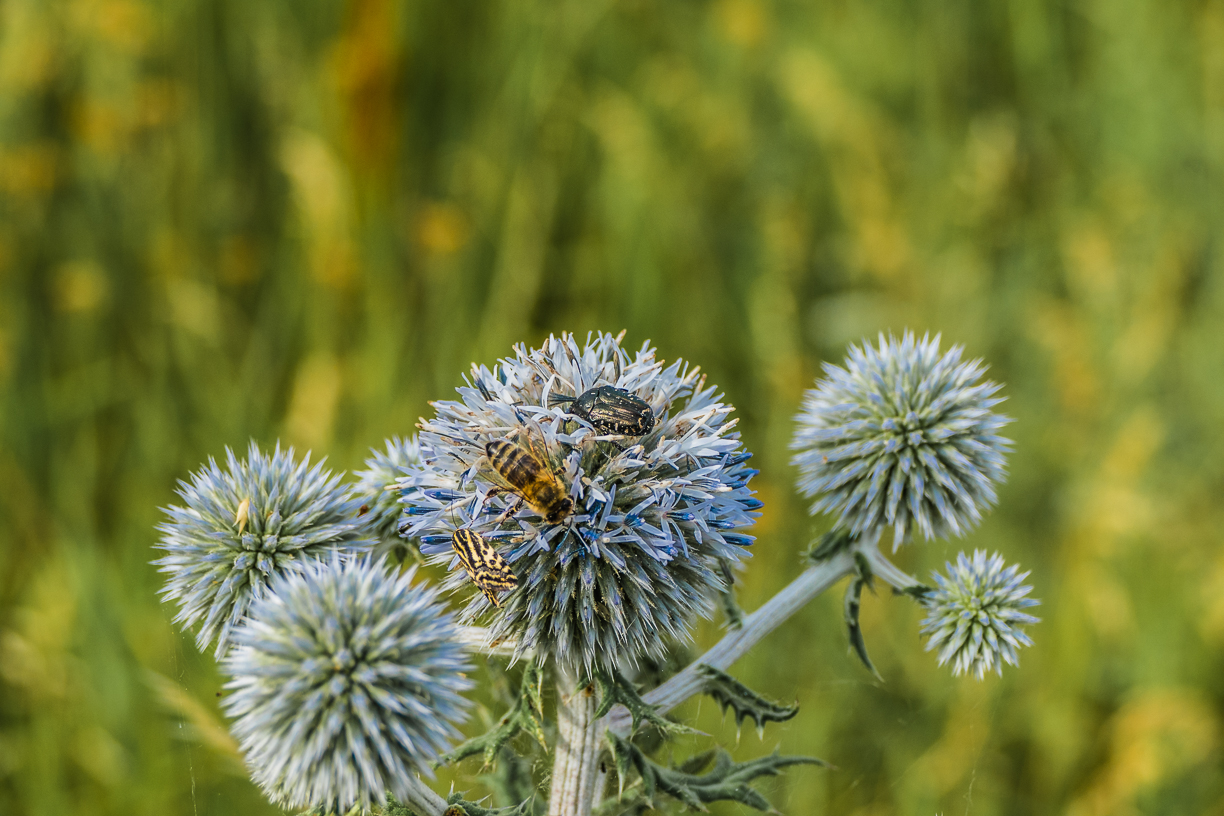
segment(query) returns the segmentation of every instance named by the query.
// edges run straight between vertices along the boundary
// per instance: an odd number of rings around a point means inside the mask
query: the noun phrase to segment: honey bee
[[[558,523],[572,512],[573,503],[564,484],[545,462],[532,451],[507,439],[497,439],[486,444],[486,454],[492,467],[518,497],[518,501],[505,513],[504,517],[511,515],[521,503],[525,502],[549,523]]]
[[[518,581],[507,561],[479,533],[466,529],[458,529],[452,535],[452,546],[462,565],[472,581],[481,591],[493,606],[500,607],[500,602],[496,593],[513,589],[518,585]]]

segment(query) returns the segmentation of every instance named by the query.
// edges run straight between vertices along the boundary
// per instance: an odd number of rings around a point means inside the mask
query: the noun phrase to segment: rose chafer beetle
[[[570,404],[568,414],[588,422],[597,431],[602,434],[630,436],[642,436],[650,432],[656,424],[656,418],[650,406],[641,398],[622,388],[606,385],[588,389],[578,397],[552,396],[548,402],[552,404]]]

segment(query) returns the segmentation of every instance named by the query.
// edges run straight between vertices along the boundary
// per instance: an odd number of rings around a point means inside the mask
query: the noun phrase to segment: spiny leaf
[[[624,705],[631,715],[633,731],[637,730],[643,719],[665,732],[676,733],[699,733],[694,729],[666,719],[658,713],[654,706],[644,701],[634,687],[619,672],[597,668],[594,677],[600,696],[600,702],[595,717],[600,718],[607,714],[615,704]]]
[[[854,543],[855,537],[846,530],[834,530],[824,534],[816,541],[805,555],[806,560],[814,564],[818,564],[831,558],[838,553],[844,550]]]
[[[389,793],[386,802],[380,807],[374,808],[373,812],[379,816],[417,816],[416,812],[394,799]],[[314,816],[315,811],[310,811],[308,816]]]
[[[527,799],[514,806],[498,808],[486,808],[478,804],[464,800],[461,793],[450,794],[447,800],[449,806],[442,816],[530,816],[532,813],[533,799]]]
[[[915,584],[902,589],[894,589],[894,593],[906,595],[911,597],[921,603],[925,603],[928,597],[935,591],[932,587],[920,584]]]
[[[593,810],[593,816],[640,816],[647,812],[655,810],[653,802],[643,793],[640,780],[634,782],[630,789],[618,797],[605,799]]]
[[[874,666],[869,658],[859,621],[861,594],[864,585],[871,587],[873,578],[870,567],[866,560],[860,553],[855,553],[856,575],[847,588],[844,603],[844,614],[850,644],[866,668],[882,683],[883,679]]]
[[[830,768],[829,764],[817,758],[780,755],[776,752],[768,756],[737,764],[725,751],[718,751],[712,769],[702,775],[685,769],[693,767],[687,763],[679,768],[663,766],[653,761],[629,741],[608,732],[611,748],[623,786],[624,774],[631,769],[636,770],[640,778],[642,796],[653,803],[656,792],[660,791],[698,811],[707,811],[705,804],[716,801],[736,801],[762,811],[774,811],[769,802],[747,783],[761,776],[776,776],[785,767],[797,764],[812,764]],[[708,763],[708,757],[701,757],[701,767]]]
[[[739,681],[722,671],[706,664],[698,664],[696,669],[703,682],[703,691],[718,702],[725,715],[728,708],[734,709],[738,729],[744,718],[751,718],[755,723],[758,733],[762,733],[766,722],[782,722],[794,717],[798,710],[798,705],[786,706],[770,700],[755,692]]]
[[[521,730],[528,732],[541,746],[548,748],[543,728],[542,693],[542,671],[538,664],[533,661],[528,663],[523,675],[517,698],[511,707],[487,733],[464,742],[434,763],[436,767],[444,764],[457,762],[477,754],[482,754],[484,766],[490,765],[502,747]]]
[[[718,562],[727,588],[720,595],[723,612],[726,619],[726,626],[730,629],[743,629],[743,611],[737,604],[734,587],[734,575],[730,562],[724,559]]]
[[[495,802],[521,802],[535,796],[535,784],[531,774],[531,757],[521,756],[507,745],[500,750],[492,773],[483,775],[479,778],[492,792]]]

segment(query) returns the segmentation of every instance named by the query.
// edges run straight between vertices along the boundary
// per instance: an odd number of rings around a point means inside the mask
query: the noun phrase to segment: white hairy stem
[[[866,559],[874,575],[898,590],[905,591],[923,585],[919,581],[898,568],[893,562],[883,555],[875,545],[865,545],[860,545],[859,550]]]
[[[444,799],[431,789],[415,774],[409,774],[406,784],[407,794],[403,802],[414,812],[424,816],[443,816],[448,807],[448,803]]]
[[[679,673],[643,696],[645,701],[655,706],[660,714],[664,714],[701,690],[703,682],[697,667],[704,664],[724,671],[767,635],[809,602],[855,569],[853,552],[842,550],[828,559],[810,567],[760,608],[744,618],[742,627],[728,632],[717,644]],[[623,706],[615,706],[604,720],[598,732],[606,730],[625,737],[630,733],[632,722],[630,714]]]
[[[548,816],[590,816],[595,793],[599,751],[602,731],[597,728],[598,722],[595,716],[597,701],[594,689],[588,685],[580,685],[572,671],[558,670],[558,732],[549,803]]]

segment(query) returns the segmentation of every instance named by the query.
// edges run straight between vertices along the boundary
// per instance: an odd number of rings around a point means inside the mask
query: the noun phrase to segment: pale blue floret
[[[472,669],[452,614],[445,612],[434,590],[412,582],[416,569],[388,575],[383,561],[338,558],[312,563],[298,573],[277,576],[266,594],[252,605],[248,619],[233,632],[235,646],[222,665],[230,679],[224,707],[253,779],[274,802],[289,808],[319,807],[325,812],[345,813],[356,804],[364,809],[384,801],[388,791],[402,800],[411,794],[406,782],[413,773],[431,774],[429,763],[448,748],[458,734],[453,724],[463,719],[468,703],[460,694],[473,684],[462,674]]]
[[[278,574],[299,571],[315,559],[329,557],[336,552],[353,553],[368,550],[370,545],[357,514],[360,503],[348,498],[337,477],[319,463],[311,467],[308,455],[301,463],[295,460],[292,449],[264,455],[252,441],[246,459],[241,461],[227,448],[224,470],[212,459],[187,482],[180,482],[178,494],[186,505],[163,508],[170,519],[157,527],[162,537],[156,546],[167,554],[153,562],[168,578],[160,596],[180,604],[174,621],[188,627],[200,624],[196,645],[203,651],[215,638],[217,658],[226,653],[232,628],[242,620],[251,602],[265,591],[268,583]],[[239,524],[238,512],[244,500],[249,500],[245,524]]]
[[[519,580],[489,624],[492,638],[515,640],[520,653],[535,648],[568,664],[591,668],[663,653],[669,641],[687,637],[694,617],[709,615],[723,582],[719,561],[739,562],[754,539],[742,531],[754,524],[759,506],[748,485],[752,475],[729,406],[695,369],[680,361],[664,367],[647,343],[632,358],[611,334],[595,335],[582,345],[565,333],[533,351],[522,345],[491,369],[473,365],[468,384],[457,389],[460,400],[435,402],[436,416],[420,425],[421,463],[400,480],[405,511],[400,533],[420,539],[422,552],[452,567],[446,586],[457,589],[468,582],[451,550],[451,535],[458,527],[476,530],[508,559]],[[544,454],[569,490],[575,512],[558,524],[549,524],[526,505],[503,523],[496,520],[516,498],[511,494],[489,495],[498,482],[484,454],[487,441],[509,437]],[[601,437],[590,424],[566,414],[564,405],[549,405],[552,394],[573,397],[601,384],[627,389],[650,405],[658,422],[643,438]],[[469,601],[466,612],[473,617],[491,608],[479,592]]]
[[[955,346],[941,356],[938,337],[917,339],[908,331],[900,338],[880,336],[878,349],[865,342],[861,347],[852,346],[843,367],[825,364],[825,377],[806,393],[791,448],[797,452],[792,461],[800,468],[799,488],[803,495],[817,498],[811,513],[836,513],[838,526],[862,537],[890,525],[894,528],[894,548],[911,536],[914,526],[928,539],[962,534],[980,522],[982,511],[996,502],[995,484],[1005,477],[1005,458],[1011,443],[997,433],[1011,419],[990,410],[1003,399],[993,396],[1001,386],[981,379],[985,369],[980,360],[962,361],[962,347]]]
[[[931,636],[925,650],[938,650],[939,666],[951,662],[954,676],[972,672],[979,680],[991,669],[1001,674],[1003,662],[1016,666],[1018,649],[1033,643],[1021,627],[1040,620],[1020,610],[1038,605],[1039,601],[1026,597],[1033,587],[1021,584],[1030,573],[1019,573],[1017,564],[1005,568],[1003,559],[997,554],[987,557],[985,551],[977,550],[971,559],[962,552],[958,556],[956,564],[946,563],[947,576],[933,573],[937,588],[924,598],[928,612],[920,631]]]
[[[365,461],[366,469],[354,474],[359,480],[353,488],[353,494],[366,509],[361,517],[377,542],[375,550],[375,555],[384,555],[403,539],[398,538],[398,530],[402,509],[399,503],[399,492],[386,489],[394,485],[397,479],[403,476],[409,466],[421,464],[420,451],[416,436],[409,439],[397,437],[386,440],[386,451],[371,449],[372,456]]]

